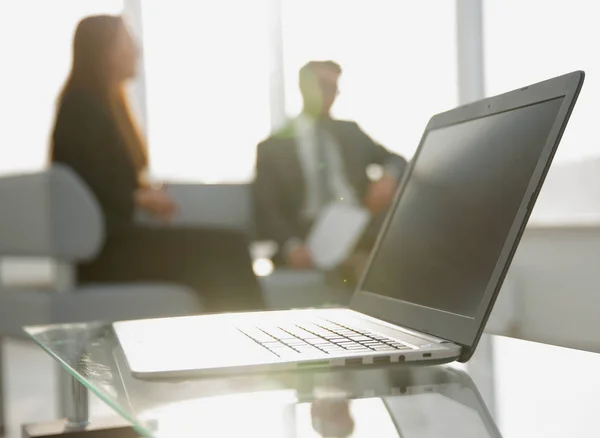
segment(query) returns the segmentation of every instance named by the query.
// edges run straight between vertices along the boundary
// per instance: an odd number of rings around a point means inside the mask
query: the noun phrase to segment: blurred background
[[[273,0],[202,2],[173,1],[168,4],[147,0],[141,8],[123,0],[55,0],[48,2],[25,0],[3,2],[0,17],[0,32],[4,79],[0,85],[2,119],[11,114],[13,121],[0,132],[2,143],[16,146],[0,150],[0,172],[39,169],[46,164],[49,131],[53,121],[55,99],[70,66],[71,40],[75,25],[84,15],[124,12],[143,47],[143,74],[134,88],[149,138],[153,174],[160,178],[204,182],[237,182],[251,180],[255,147],[275,127],[302,108],[297,86],[297,72],[303,64],[312,59],[334,59],[343,66],[341,93],[334,109],[335,116],[358,121],[368,134],[392,150],[411,157],[430,114],[458,105],[457,73],[456,2],[450,1],[411,2],[342,0],[316,1]],[[555,164],[581,161],[599,156],[592,99],[598,88],[595,77],[599,62],[590,53],[598,32],[589,2],[578,0],[572,2],[532,0],[519,4],[489,0],[483,2],[483,67],[486,95],[492,95],[576,69],[585,69],[588,74],[587,84],[557,157]],[[40,126],[40,130],[25,130],[28,125]],[[237,158],[233,164],[228,159],[233,153]]]
[[[568,346],[599,350],[594,312],[574,318],[586,306],[570,307],[564,302],[565,284],[577,285],[583,303],[597,303],[597,279],[587,262],[548,252],[535,265],[527,255],[541,253],[538,244],[553,249],[553,239],[567,227],[591,230],[600,225],[600,141],[597,127],[600,63],[596,45],[600,38],[595,2],[584,0],[469,1],[327,0],[224,0],[205,2],[182,0],[7,0],[0,2],[0,56],[2,60],[0,90],[0,174],[40,170],[47,165],[50,129],[53,125],[56,97],[69,70],[73,32],[80,18],[99,13],[124,14],[141,48],[140,74],[129,89],[138,117],[148,137],[152,178],[169,181],[200,183],[241,183],[253,180],[256,145],[302,108],[297,85],[299,68],[311,59],[333,59],[342,66],[341,93],[332,113],[337,117],[357,121],[372,138],[410,160],[430,115],[467,102],[578,69],[586,70],[586,84],[563,139],[530,226],[541,231],[525,243],[515,264],[521,271],[536,277],[527,284],[531,305],[520,301],[519,309],[535,308],[536,313],[509,316],[511,326],[497,331]],[[492,344],[496,411],[506,436],[531,436],[537,424],[558,415],[551,403],[559,395],[543,382],[554,369],[540,370],[539,381],[519,381],[519,369],[509,358],[524,352],[510,351],[510,344]],[[507,394],[518,392],[525,384],[547,392],[548,405],[533,411],[526,406],[504,403]],[[574,325],[571,334],[556,338],[551,329],[557,313],[544,313],[562,307],[568,309],[561,325]],[[591,415],[592,393],[574,396],[571,415]],[[577,237],[574,245],[586,242],[586,255],[598,254],[588,237]],[[577,338],[577,331],[592,333],[587,341]],[[565,431],[553,430],[545,436],[563,436]],[[548,280],[547,273],[555,272],[560,282]],[[469,12],[473,5],[481,8],[481,16]],[[574,372],[573,389],[579,383]],[[548,349],[549,364],[554,361]]]

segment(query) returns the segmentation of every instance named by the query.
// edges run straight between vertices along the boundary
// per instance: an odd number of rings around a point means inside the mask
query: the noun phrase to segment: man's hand
[[[377,214],[388,208],[392,203],[398,184],[397,180],[392,176],[384,174],[382,178],[372,183],[367,192],[364,202],[365,206],[370,210],[372,214]]]
[[[312,258],[309,251],[307,247],[303,245],[299,245],[290,249],[288,256],[288,262],[291,267],[298,269],[308,269],[313,267],[313,263]]]

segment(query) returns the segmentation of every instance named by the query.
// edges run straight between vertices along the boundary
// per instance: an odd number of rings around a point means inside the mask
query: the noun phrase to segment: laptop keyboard
[[[269,326],[255,325],[251,327],[238,327],[238,330],[278,356],[284,358],[292,358],[301,354],[320,352],[328,354],[346,352],[350,353],[377,352],[404,350],[411,350],[412,347],[393,339],[364,330],[357,330],[329,320],[322,320],[315,322],[298,324],[294,323]]]

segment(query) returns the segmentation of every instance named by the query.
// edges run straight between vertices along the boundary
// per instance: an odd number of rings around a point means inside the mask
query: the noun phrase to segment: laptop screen
[[[412,304],[444,311],[472,318],[476,315],[493,272],[561,105],[563,98],[556,98],[551,100],[428,131],[413,164],[412,173],[390,219],[385,236],[381,241],[361,289],[372,293],[386,296]]]

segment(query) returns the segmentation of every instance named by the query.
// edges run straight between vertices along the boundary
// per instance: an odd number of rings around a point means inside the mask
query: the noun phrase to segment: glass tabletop
[[[352,369],[346,368],[252,375],[205,379],[169,381],[140,380],[131,376],[110,323],[85,323],[26,328],[29,335],[48,353],[65,367],[69,373],[131,423],[139,434],[146,437],[209,436],[314,437],[363,437],[400,438],[440,436],[470,438],[500,437],[499,433],[475,385],[467,373],[450,366],[419,367],[411,366]]]
[[[98,396],[145,437],[203,436],[227,437],[231,436],[290,437],[363,437],[400,438],[445,437],[478,438],[505,437],[534,437],[590,436],[590,431],[597,431],[596,409],[600,386],[600,354],[497,336],[486,336],[493,349],[494,362],[488,363],[485,355],[475,356],[466,368],[461,364],[427,367],[402,365],[356,369],[343,368],[211,378],[165,381],[142,380],[132,377],[110,323],[78,323],[73,324],[30,327],[25,329],[35,342],[63,366],[76,379]],[[494,418],[480,395],[493,402]],[[478,354],[485,350],[485,345],[480,345]]]

